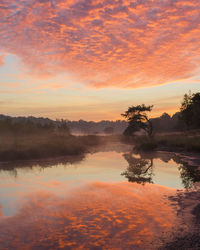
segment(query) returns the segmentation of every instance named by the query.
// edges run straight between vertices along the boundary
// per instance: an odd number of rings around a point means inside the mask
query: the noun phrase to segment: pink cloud
[[[53,75],[62,72],[68,72],[76,78],[96,88],[111,86],[127,88],[144,87],[158,85],[179,79],[184,79],[194,76],[199,68],[200,58],[200,2],[195,0],[174,1],[170,0],[160,1],[137,1],[125,0],[117,1],[111,0],[107,1],[101,0],[94,1],[88,0],[71,1],[59,0],[43,0],[18,1],[7,0],[0,3],[0,20],[1,24],[0,31],[0,48],[4,51],[18,55],[33,74],[39,74],[45,76],[49,74]]]

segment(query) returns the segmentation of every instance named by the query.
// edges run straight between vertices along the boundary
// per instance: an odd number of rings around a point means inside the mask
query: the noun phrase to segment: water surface
[[[92,154],[74,159],[70,158],[33,162],[20,162],[1,164],[0,179],[0,244],[3,248],[28,249],[111,249],[147,249],[151,246],[155,249],[165,244],[165,239],[169,238],[171,232],[182,229],[187,231],[192,221],[192,216],[190,212],[183,216],[177,216],[178,201],[169,197],[177,197],[177,192],[182,193],[192,191],[198,193],[199,171],[197,166],[190,166],[182,161],[178,155],[171,153],[159,152],[152,154],[137,154],[131,151],[130,146],[115,144],[100,148]]]

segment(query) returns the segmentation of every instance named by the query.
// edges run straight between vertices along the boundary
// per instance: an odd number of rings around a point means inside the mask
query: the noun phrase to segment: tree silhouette
[[[193,94],[192,97],[192,105],[193,115],[192,119],[194,127],[195,128],[200,128],[200,92]]]
[[[129,107],[127,111],[124,112],[126,113],[120,114],[124,117],[125,117],[128,123],[128,127],[125,129],[124,134],[125,135],[133,135],[133,134],[141,129],[143,129],[148,135],[150,138],[152,135],[153,129],[152,124],[149,118],[148,117],[147,112],[149,112],[152,110],[153,106],[147,106],[143,104],[141,105],[133,106]]]
[[[180,113],[180,118],[183,122],[184,123],[185,123],[187,129],[189,129],[191,127],[192,123],[192,99],[191,101],[192,97],[191,92],[188,93],[190,94],[185,94],[183,98],[183,100],[181,104]]]
[[[198,92],[193,94],[192,95],[190,91],[189,94],[185,94],[183,100],[181,104],[180,113],[180,120],[185,124],[186,128],[187,129],[191,129],[200,128],[200,92]]]

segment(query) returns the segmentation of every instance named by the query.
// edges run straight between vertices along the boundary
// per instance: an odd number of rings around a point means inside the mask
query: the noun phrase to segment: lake
[[[163,152],[156,152],[152,154],[138,154],[132,151],[130,146],[121,144],[112,144],[98,148],[96,152],[75,158],[71,157],[36,161],[5,163],[0,163],[0,249],[165,249],[173,243],[175,238],[181,242],[187,233],[194,235],[199,233],[197,225],[199,218],[199,205],[200,197],[199,192],[200,172],[198,164],[191,165],[178,154]],[[199,244],[197,236],[192,244],[194,248]]]

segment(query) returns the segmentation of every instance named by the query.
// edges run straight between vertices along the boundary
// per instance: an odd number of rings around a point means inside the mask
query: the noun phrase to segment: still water
[[[181,235],[193,229],[194,216],[191,212],[195,206],[199,191],[200,172],[198,166],[190,166],[174,153],[159,152],[152,154],[137,154],[131,151],[130,146],[119,144],[112,144],[99,149],[91,154],[77,158],[62,158],[47,161],[10,163],[0,165],[0,249],[159,249],[165,246],[166,242],[172,240],[174,232],[179,232]],[[192,201],[183,197],[191,192],[195,197]],[[177,213],[183,209],[183,213]]]

